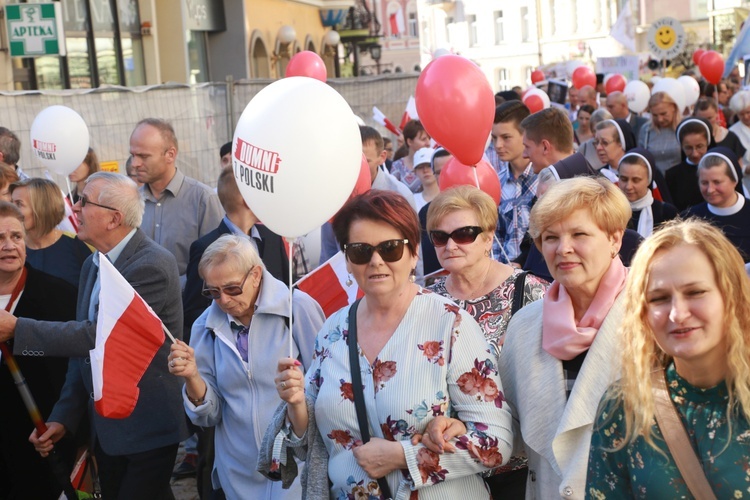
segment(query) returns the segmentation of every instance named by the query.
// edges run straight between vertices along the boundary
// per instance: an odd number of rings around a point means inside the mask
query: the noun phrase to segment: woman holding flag
[[[189,346],[180,340],[172,346],[169,361],[169,372],[185,379],[183,393],[185,410],[194,424],[203,427],[215,426],[215,459],[212,475],[214,498],[300,499],[299,483],[284,491],[279,482],[274,483],[254,471],[262,436],[270,421],[278,400],[273,378],[278,358],[288,355],[289,335],[293,336],[295,362],[304,369],[310,366],[313,353],[313,341],[325,318],[319,305],[309,295],[299,291],[294,292],[294,322],[289,319],[289,288],[266,270],[257,252],[248,239],[229,234],[219,238],[206,249],[199,263],[199,273],[205,283],[201,294],[214,300],[193,325]]]

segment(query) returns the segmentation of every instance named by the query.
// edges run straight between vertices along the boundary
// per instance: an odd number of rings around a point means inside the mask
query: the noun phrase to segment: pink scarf
[[[575,323],[572,301],[565,288],[556,281],[550,286],[543,300],[543,316],[542,345],[544,350],[556,358],[563,361],[570,360],[589,349],[598,331],[620,292],[624,289],[627,274],[627,270],[618,255],[612,262],[609,268],[603,276],[592,302],[579,323]]]

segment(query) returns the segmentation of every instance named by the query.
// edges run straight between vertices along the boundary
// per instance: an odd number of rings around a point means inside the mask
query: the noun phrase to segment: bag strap
[[[361,377],[361,372],[359,360],[357,337],[356,313],[361,299],[357,299],[350,307],[348,318],[348,341],[350,368],[351,372],[353,393],[355,406],[362,442],[366,443],[370,441],[370,435]],[[377,479],[381,494],[387,499],[392,499],[389,485],[384,477]]]
[[[701,464],[691,444],[685,428],[669,395],[664,369],[660,368],[651,372],[652,385],[655,407],[655,418],[674,461],[690,492],[698,500],[716,500],[716,497],[707,479]]]
[[[525,292],[525,281],[528,271],[523,271],[516,276],[514,286],[514,290],[513,301],[511,311],[511,317],[519,310],[523,307],[523,303]]]

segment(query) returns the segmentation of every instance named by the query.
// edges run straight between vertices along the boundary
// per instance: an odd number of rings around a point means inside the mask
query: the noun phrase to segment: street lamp
[[[284,60],[288,61],[292,56],[292,51],[293,45],[296,39],[296,31],[292,26],[284,25],[279,30],[276,39],[275,49],[272,55],[272,61],[276,67],[277,75],[280,78],[284,76],[286,65]]]
[[[382,46],[379,44],[371,45],[369,49],[371,57],[376,63],[376,69],[378,76],[380,73],[380,64],[379,62],[381,58],[382,52]]]
[[[334,30],[330,30],[325,34],[323,39],[324,49],[324,53],[326,57],[330,57],[333,61],[333,75],[338,78],[340,74],[338,55],[338,46],[340,42],[340,34]]]

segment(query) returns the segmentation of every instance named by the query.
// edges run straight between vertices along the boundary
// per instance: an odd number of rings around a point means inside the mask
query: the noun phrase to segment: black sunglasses
[[[350,243],[344,245],[344,251],[348,259],[351,263],[359,265],[366,264],[370,262],[374,252],[377,251],[381,258],[386,262],[395,262],[401,259],[404,251],[404,246],[410,241],[407,239],[394,239],[384,241],[374,246],[366,243]]]
[[[81,195],[79,198],[80,204],[82,208],[89,204],[113,211],[118,211],[118,209],[111,207],[99,204],[89,200],[85,195]]]
[[[475,226],[466,226],[454,230],[450,233],[436,230],[429,232],[430,239],[435,247],[441,247],[447,245],[448,239],[452,239],[457,244],[468,244],[474,242],[478,236],[483,232],[482,228]]]
[[[216,288],[204,287],[200,293],[205,297],[217,300],[221,297],[222,291],[225,295],[232,296],[237,296],[242,294],[246,280],[255,266],[252,267],[246,274],[242,281],[239,285],[229,285],[222,287]]]

